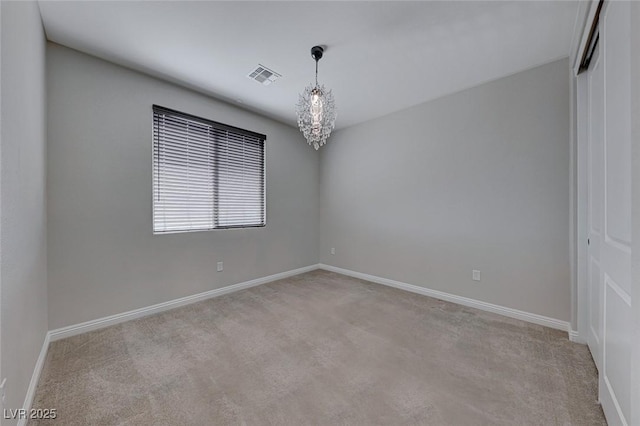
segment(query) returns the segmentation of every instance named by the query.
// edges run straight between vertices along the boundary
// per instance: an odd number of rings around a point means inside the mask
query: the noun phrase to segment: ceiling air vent
[[[256,81],[264,85],[269,85],[279,78],[281,77],[281,75],[272,70],[269,69],[263,65],[259,64],[252,72],[247,75],[247,77]]]

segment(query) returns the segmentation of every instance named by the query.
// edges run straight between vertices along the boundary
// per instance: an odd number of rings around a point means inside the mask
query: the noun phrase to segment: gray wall
[[[45,139],[45,40],[37,4],[30,2],[1,2],[1,48],[2,52],[1,77],[2,94],[1,101],[1,152],[0,171],[2,215],[0,221],[0,282],[2,352],[0,370],[7,379],[7,392],[4,408],[21,408],[47,329],[46,222],[45,167],[46,158]],[[10,425],[16,422],[6,421]]]
[[[564,59],[337,132],[322,151],[321,168],[321,193],[320,258],[322,263],[400,281],[567,321],[570,317],[570,211],[570,104],[568,60]],[[472,269],[481,269],[481,283],[471,281]],[[330,255],[330,247],[335,247],[336,255]]]
[[[48,171],[49,325],[52,329],[134,309],[256,278],[314,264],[318,262],[318,243],[319,157],[295,129],[185,89],[52,43],[47,47],[48,121]],[[158,235],[152,235],[152,187],[151,134],[152,104],[157,104],[262,133],[267,134],[267,227]],[[224,272],[216,272],[216,261],[224,261]]]

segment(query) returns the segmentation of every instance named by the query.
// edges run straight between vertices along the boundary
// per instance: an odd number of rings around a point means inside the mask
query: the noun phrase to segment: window
[[[265,158],[264,151],[266,136],[153,105],[153,233],[178,232],[243,227],[257,227],[265,225]]]

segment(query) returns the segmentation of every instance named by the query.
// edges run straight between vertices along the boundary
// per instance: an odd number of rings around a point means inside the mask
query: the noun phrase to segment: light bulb
[[[323,113],[323,98],[322,93],[319,89],[315,89],[311,92],[310,103],[310,110],[312,126],[314,133],[319,133],[321,129],[321,125]]]

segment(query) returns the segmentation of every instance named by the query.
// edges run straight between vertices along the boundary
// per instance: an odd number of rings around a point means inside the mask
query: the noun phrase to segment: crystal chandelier
[[[308,143],[318,150],[320,146],[324,145],[335,125],[337,113],[333,96],[331,90],[326,90],[324,85],[318,85],[318,61],[322,58],[324,50],[321,46],[314,46],[311,50],[311,55],[316,63],[316,75],[315,86],[310,85],[305,88],[304,92],[299,95],[299,100],[296,106],[299,127]]]

